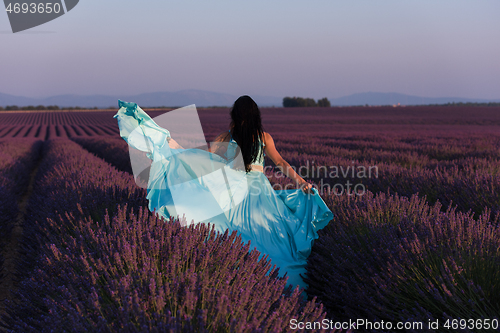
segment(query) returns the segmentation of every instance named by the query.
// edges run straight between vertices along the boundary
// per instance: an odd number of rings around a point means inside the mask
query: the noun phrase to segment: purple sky
[[[72,11],[53,21],[23,32],[12,34],[6,11],[0,12],[0,37],[2,48],[0,68],[0,92],[31,97],[41,97],[60,94],[137,94],[147,92],[198,89],[237,95],[254,94],[280,97],[290,95],[318,98],[324,97],[333,98],[360,92],[394,92],[427,97],[458,97],[500,99],[500,1],[425,0],[413,1],[304,1],[286,0],[258,1],[140,1],[120,0],[90,1],[82,0]]]

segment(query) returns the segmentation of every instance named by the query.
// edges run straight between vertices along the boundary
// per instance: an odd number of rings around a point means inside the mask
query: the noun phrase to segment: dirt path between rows
[[[17,269],[17,264],[19,256],[19,245],[23,232],[24,220],[28,202],[33,190],[34,181],[42,158],[42,156],[40,156],[29,176],[30,177],[27,189],[18,202],[19,211],[10,236],[10,242],[7,243],[2,254],[4,259],[3,270],[4,279],[0,279],[0,318],[5,314],[6,306],[4,300],[11,299],[12,293],[17,287],[17,283],[15,273]]]

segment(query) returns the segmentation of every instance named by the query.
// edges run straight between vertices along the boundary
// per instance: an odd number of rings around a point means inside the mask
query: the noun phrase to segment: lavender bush
[[[17,202],[15,196],[12,192],[12,182],[7,178],[1,175],[0,176],[0,254],[1,254],[4,244],[8,239],[16,217],[18,213],[18,207]]]
[[[5,139],[0,142],[0,256],[5,243],[9,241],[10,233],[19,213],[18,201],[25,192],[28,184],[30,172],[34,167],[39,157],[42,142],[38,140],[28,139]]]
[[[3,324],[6,330],[32,332],[57,330],[70,331],[163,331],[169,329],[175,331],[249,331],[287,331],[292,318],[302,321],[320,321],[326,317],[321,305],[303,300],[299,290],[285,289],[286,281],[277,277],[277,273],[266,260],[258,260],[259,255],[256,251],[249,253],[250,244],[243,245],[237,235],[220,235],[203,225],[182,228],[179,222],[161,220],[147,210],[144,190],[136,188],[131,175],[118,171],[69,140],[51,140],[46,143],[35,186],[36,193],[30,202],[26,231],[23,244],[26,254],[21,270],[24,277],[14,301],[8,302],[9,310]]]
[[[327,309],[330,315],[345,318],[368,318],[372,320],[383,320],[402,321],[457,318],[497,318],[500,311],[500,269],[500,233],[498,217],[492,219],[488,211],[475,220],[470,213],[459,212],[449,208],[443,213],[439,204],[430,207],[423,198],[413,197],[388,196],[382,193],[375,195],[370,193],[362,197],[331,196],[328,201],[336,215],[333,221],[324,229],[315,244],[307,268],[308,272],[309,294],[318,296]]]
[[[17,198],[21,196],[28,185],[29,179],[28,175],[33,168],[40,155],[40,150],[42,145],[42,141],[34,139],[15,138],[17,139],[6,139],[0,140],[0,174],[3,178],[3,184],[11,189],[12,194]]]
[[[160,332],[169,330],[179,332],[274,332],[289,331],[289,320],[294,318],[300,321],[319,321],[325,318],[322,307],[314,301],[304,302],[298,290],[285,289],[286,281],[277,277],[277,273],[265,259],[258,260],[259,253],[255,250],[249,253],[250,244],[242,244],[236,233],[220,235],[203,224],[182,228],[178,220],[166,221],[150,214],[146,209],[135,214],[132,210],[121,206],[113,217],[107,215],[99,222],[86,218],[75,218],[70,214],[58,221],[50,219],[47,223],[49,230],[43,258],[32,276],[22,283],[19,304],[15,306],[8,328],[15,331],[32,332],[59,330],[71,332],[96,331]]]
[[[39,249],[39,243],[45,244],[44,233],[45,223],[48,218],[54,219],[66,212],[72,212],[76,217],[89,216],[98,220],[102,219],[107,208],[111,214],[118,204],[128,203],[133,207],[139,207],[147,205],[145,190],[137,187],[131,175],[119,171],[102,160],[89,153],[72,141],[63,139],[45,141],[43,152],[43,158],[40,164],[26,214],[22,245],[25,259],[20,265],[20,272],[27,274],[36,260]]]
[[[96,155],[111,164],[119,170],[132,174],[132,169],[129,154],[128,144],[120,137],[103,137],[99,138],[73,138],[71,139],[90,152]]]
[[[500,141],[499,137],[471,136],[465,139],[461,136],[422,138],[417,139],[404,136],[377,136],[368,135],[344,138],[309,138],[298,140],[290,137],[283,142],[277,142],[277,146],[282,152],[282,156],[313,182],[317,184],[328,184],[324,188],[333,187],[336,183],[345,184],[348,180],[352,185],[361,184],[370,191],[403,195],[409,197],[417,193],[421,196],[426,196],[431,205],[439,200],[447,208],[450,204],[457,205],[458,210],[465,212],[472,210],[478,217],[488,206],[494,214],[500,214],[500,153],[499,149]],[[357,175],[358,166],[368,167],[376,165],[379,177],[361,177]],[[344,176],[340,171],[338,177],[331,177],[331,166],[347,171]],[[353,177],[352,169],[356,170]]]

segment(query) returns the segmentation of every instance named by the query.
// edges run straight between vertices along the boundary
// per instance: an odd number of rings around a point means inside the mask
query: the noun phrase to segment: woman
[[[274,142],[270,134],[263,131],[261,121],[260,111],[256,103],[248,96],[242,96],[235,101],[230,114],[232,119],[229,131],[220,134],[215,140],[215,144],[211,147],[210,151],[218,154],[225,153],[224,145],[216,144],[219,142],[235,142],[240,147],[245,165],[245,170],[248,172],[252,170],[263,172],[264,160],[265,153],[269,157],[280,170],[288,177],[294,180],[299,187],[303,189],[306,193],[311,193],[312,186],[296,173],[277,151],[275,147]]]
[[[187,221],[214,225],[217,231],[221,232],[237,230],[244,242],[248,241],[264,255],[268,255],[272,262],[280,268],[280,277],[287,273],[289,285],[307,287],[299,275],[306,273],[305,267],[314,239],[318,238],[317,231],[327,225],[333,215],[315,189],[296,173],[277,151],[272,136],[262,130],[260,110],[255,102],[248,96],[242,96],[235,101],[231,113],[231,122],[229,131],[219,134],[208,151],[197,149],[184,149],[170,135],[169,131],[159,126],[134,103],[119,102],[120,109],[116,115],[120,129],[120,135],[133,147],[148,153],[148,157],[152,160],[148,185],[149,209],[167,218],[186,215]],[[284,174],[294,180],[300,189],[274,190],[264,173],[264,156],[268,156]]]

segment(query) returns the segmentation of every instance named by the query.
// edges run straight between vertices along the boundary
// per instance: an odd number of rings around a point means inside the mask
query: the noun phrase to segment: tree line
[[[330,101],[326,98],[318,99],[317,103],[314,99],[310,98],[294,97],[284,97],[283,100],[283,107],[329,107],[331,106]]]

